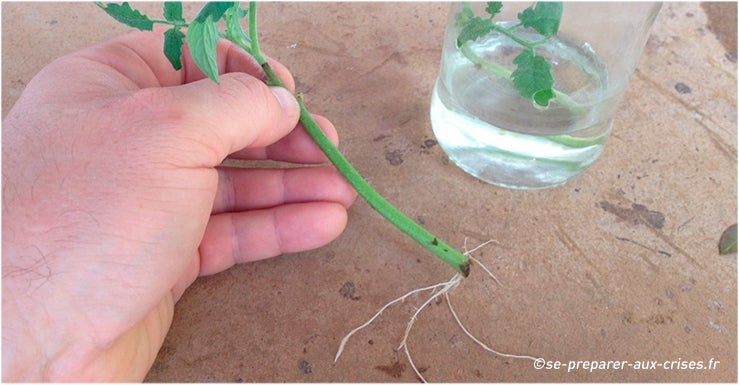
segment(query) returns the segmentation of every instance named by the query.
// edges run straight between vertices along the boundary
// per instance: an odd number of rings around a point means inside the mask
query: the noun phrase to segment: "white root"
[[[381,315],[384,310],[396,303],[403,301],[408,297],[417,293],[429,290],[434,290],[437,288],[445,285],[445,283],[441,283],[433,285],[427,287],[415,289],[398,298],[394,300],[389,302],[385,305],[372,317],[368,321],[349,332],[342,340],[340,344],[339,348],[335,357],[335,362],[337,362],[341,355],[347,342],[355,333],[371,324],[375,319]]]
[[[487,267],[478,260],[471,255],[475,251],[491,243],[499,243],[496,241],[491,239],[477,246],[471,250],[465,251],[464,255],[468,256],[471,260],[481,267],[499,286],[504,287],[502,284]],[[467,250],[467,240],[465,237],[464,245],[464,249]]]
[[[456,274],[448,281],[443,283],[441,290],[437,292],[427,299],[414,313],[408,323],[401,342],[397,350],[403,349],[411,367],[419,378],[425,383],[427,382],[414,363],[410,354],[407,342],[409,335],[414,323],[421,311],[434,301],[437,298],[442,295],[448,295],[448,291],[452,288],[458,285],[462,277],[460,274]]]
[[[459,285],[462,280],[462,275],[456,274],[447,281],[421,288],[415,289],[387,303],[374,314],[368,321],[349,332],[342,340],[336,354],[334,362],[338,361],[349,339],[357,332],[368,326],[388,308],[393,305],[406,299],[412,295],[426,291],[432,291],[432,295],[418,307],[409,320],[400,344],[396,350],[404,349],[403,350],[411,367],[422,382],[427,382],[414,363],[411,356],[408,346],[407,341],[413,326],[421,311],[438,298],[443,295],[446,300],[449,309],[455,321],[466,335],[474,342],[487,351],[500,356],[510,358],[536,360],[536,357],[525,355],[519,355],[500,352],[488,346],[477,338],[464,326],[451,303],[449,295],[449,291],[453,288]],[[476,264],[480,266],[499,286],[504,287],[501,283],[487,267],[478,260],[469,255],[480,248],[487,245],[492,242],[497,242],[492,239],[479,245],[473,249],[464,253]],[[465,240],[465,250],[467,250],[466,239]]]
[[[490,352],[503,357],[513,358],[520,359],[527,359],[535,361],[539,358],[527,355],[519,355],[500,352],[489,347],[478,339],[465,328],[454,309],[453,308],[449,298],[448,293],[445,293],[445,298],[447,302],[448,307],[454,318],[457,323],[465,334],[476,343],[484,349]]]

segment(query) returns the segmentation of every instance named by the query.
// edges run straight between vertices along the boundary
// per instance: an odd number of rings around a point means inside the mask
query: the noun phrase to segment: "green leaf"
[[[548,37],[554,36],[557,32],[559,27],[563,9],[562,2],[538,2],[518,14],[518,17],[524,27],[529,27],[534,29],[542,35]]]
[[[216,45],[219,39],[217,23],[210,15],[204,21],[192,21],[188,28],[186,38],[191,55],[196,64],[206,76],[217,83],[219,82],[217,60]]]
[[[469,21],[475,17],[474,13],[467,3],[461,10],[456,16],[456,25],[463,28]]]
[[[727,228],[722,234],[719,241],[719,254],[723,255],[737,252],[737,224],[735,223]]]
[[[535,92],[531,97],[534,102],[539,105],[543,107],[548,106],[549,101],[555,97],[553,90],[550,88]]]
[[[248,9],[242,9],[238,6],[234,6],[228,10],[225,14],[226,28],[229,39],[233,41],[242,42],[245,46],[241,47],[244,49],[250,48],[251,40],[241,25],[240,21],[248,15]],[[250,54],[252,53],[247,50]]]
[[[126,1],[120,5],[111,3],[104,5],[101,2],[95,3],[102,8],[105,12],[116,20],[124,24],[141,30],[150,31],[153,29],[153,21],[137,10],[132,9]]]
[[[550,99],[554,98],[554,93],[552,89],[554,82],[551,73],[551,66],[544,57],[535,55],[531,50],[525,50],[512,61],[517,67],[511,75],[514,86],[523,97],[531,99],[540,106],[547,106]]]
[[[235,5],[231,8],[228,10],[232,12],[235,17],[242,19],[247,17],[249,12],[249,8],[239,8],[238,3],[234,3]]]
[[[483,19],[479,17],[474,17],[469,19],[460,32],[457,41],[458,48],[468,41],[473,41],[482,36],[486,35],[493,30],[494,26],[493,22],[489,19]]]
[[[183,40],[185,38],[185,34],[181,32],[178,28],[174,27],[164,32],[164,54],[170,62],[175,70],[179,70],[182,68],[182,64],[181,60]]]
[[[211,17],[213,21],[217,22],[223,15],[226,11],[234,5],[234,2],[209,2],[202,8],[200,12],[195,19],[196,22],[203,22],[209,17]]]
[[[163,15],[166,20],[172,22],[184,22],[182,14],[182,6],[181,2],[177,2],[165,1],[163,9]]]
[[[485,11],[489,14],[491,19],[500,12],[503,6],[503,2],[487,2],[487,7],[486,5]]]

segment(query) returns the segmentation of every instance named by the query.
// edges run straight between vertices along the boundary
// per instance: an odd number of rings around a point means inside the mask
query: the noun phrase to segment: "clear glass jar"
[[[601,2],[597,3],[565,2],[560,9],[561,19],[557,15],[555,3],[514,3],[506,3],[491,17],[490,3],[456,3],[451,6],[442,54],[440,73],[433,91],[430,112],[432,127],[439,143],[448,156],[462,169],[480,179],[495,185],[519,189],[540,189],[559,185],[579,174],[599,157],[611,130],[614,113],[637,63],[662,3]],[[554,84],[546,82],[548,72]]]

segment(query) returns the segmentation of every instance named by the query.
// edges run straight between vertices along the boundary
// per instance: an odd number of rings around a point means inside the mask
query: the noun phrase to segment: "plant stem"
[[[305,129],[333,164],[362,197],[366,200],[368,204],[399,229],[450,265],[456,270],[465,276],[469,274],[469,261],[467,257],[460,253],[432,234],[400,211],[379,194],[357,171],[351,164],[339,151],[322,131],[306,108],[300,95],[298,99],[301,111],[300,120]]]
[[[313,118],[311,114],[304,105],[301,94],[297,98],[300,108],[300,122],[311,137],[327,157],[358,193],[374,209],[399,229],[451,266],[465,277],[469,275],[470,265],[468,257],[457,251],[435,236],[397,209],[376,191],[358,172],[333,144]],[[274,86],[284,86],[262,54],[258,42],[256,18],[256,2],[251,1],[249,11],[249,33],[251,40],[251,54],[264,70],[267,76],[267,84]]]
[[[495,63],[487,61],[475,54],[471,47],[472,42],[468,41],[459,48],[461,53],[469,60],[473,63],[490,72],[494,74],[505,78],[509,80],[511,78],[513,71],[507,69]]]
[[[545,39],[541,41],[532,43],[526,41],[522,39],[517,36],[512,32],[514,28],[510,28],[512,29],[502,27],[496,24],[492,25],[493,30],[502,34],[506,36],[520,45],[532,50],[538,45],[540,45],[549,39]],[[519,27],[517,25],[513,27]]]
[[[471,48],[472,41],[467,41],[459,49],[462,54],[471,62],[479,66],[483,69],[495,75],[503,77],[510,80],[513,71],[509,70],[504,67],[492,62],[486,60],[477,55]],[[582,116],[585,112],[583,107],[569,96],[553,88],[556,103],[557,102],[572,112],[578,117]]]
[[[510,80],[513,72],[502,66],[484,59],[479,56],[472,50],[471,46],[472,42],[468,41],[458,48],[460,51],[468,60],[482,69],[494,75]],[[546,139],[573,148],[581,148],[604,143],[607,137],[607,133],[602,135],[590,138],[581,138],[563,134],[564,135],[557,135],[545,136]],[[586,114],[586,108],[575,101],[568,95],[560,91],[553,89],[555,97],[555,101],[573,113],[575,118],[580,118]]]
[[[266,73],[267,77],[266,83],[271,86],[279,86],[284,87],[284,85],[271,68],[271,67],[262,53],[259,44],[257,24],[257,1],[250,1],[249,6],[249,35],[251,39],[251,53]]]

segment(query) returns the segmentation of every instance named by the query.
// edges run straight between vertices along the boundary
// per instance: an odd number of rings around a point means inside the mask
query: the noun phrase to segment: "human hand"
[[[185,50],[182,71],[175,72],[162,54],[160,34],[136,32],[58,59],[46,67],[31,81],[3,123],[3,315],[3,379],[42,381],[135,381],[143,379],[154,360],[173,318],[174,304],[197,276],[219,272],[235,264],[319,247],[336,238],[346,225],[346,210],[357,195],[331,166],[288,169],[238,169],[219,167],[224,158],[269,159],[299,163],[319,163],[327,160],[298,124],[299,109],[295,100],[285,89],[270,89],[261,82],[261,70],[249,57],[225,42],[219,45],[220,86],[209,81],[196,67]],[[294,85],[291,75],[281,64],[270,62],[290,90]],[[315,117],[328,136],[336,141],[336,131],[325,118]]]

